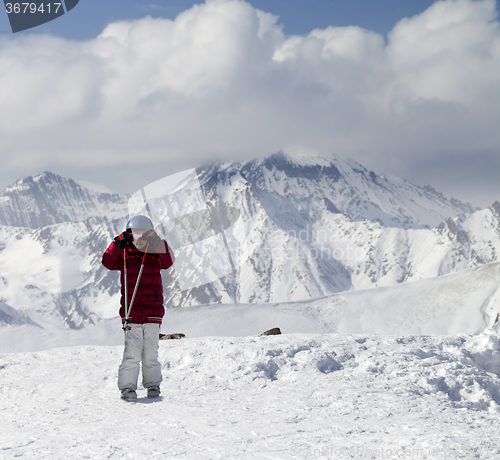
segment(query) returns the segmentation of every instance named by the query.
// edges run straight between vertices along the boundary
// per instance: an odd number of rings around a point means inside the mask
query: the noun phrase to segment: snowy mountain
[[[242,163],[205,165],[198,170],[198,177],[207,203],[213,206],[230,206],[237,209],[245,232],[234,236],[248,252],[234,272],[218,280],[187,290],[180,290],[177,279],[183,268],[177,264],[174,271],[163,275],[168,307],[182,307],[216,303],[235,304],[268,304],[311,300],[349,291],[357,291],[433,278],[497,262],[500,251],[500,203],[483,210],[473,209],[470,205],[447,199],[430,187],[421,188],[399,178],[379,176],[351,160],[310,157],[291,157],[277,153],[269,157]],[[0,300],[38,325],[59,324],[68,329],[87,328],[116,316],[119,292],[118,275],[105,269],[100,263],[102,254],[114,236],[121,232],[127,216],[128,196],[114,194],[49,173],[44,173],[33,178],[22,179],[0,193]]]
[[[45,172],[34,177],[30,176],[23,178],[0,192],[0,225],[37,229],[51,225],[66,222],[78,222],[83,221],[90,217],[122,218],[127,212],[127,197],[121,195],[99,191],[93,186],[85,186],[71,179],[67,179],[49,172]]]
[[[352,221],[360,221],[367,220],[377,222],[386,227],[411,228],[430,228],[438,225],[447,218],[474,211],[473,207],[454,199],[449,200],[429,186],[422,188],[402,179],[392,176],[378,175],[350,159],[329,159],[318,156],[289,156],[282,153],[277,153],[268,157],[243,163],[224,164],[216,163],[200,168],[200,179],[211,197],[215,193],[214,185],[223,183],[227,186],[240,180],[248,184],[257,199],[261,202],[270,218],[283,228],[299,231],[318,220],[319,214],[325,209],[332,214],[342,213]],[[282,217],[289,216],[288,222]]]
[[[413,260],[400,260],[408,250],[406,241],[416,232],[425,230],[434,234],[432,227],[455,216],[475,211],[471,206],[454,200],[448,200],[429,187],[421,188],[398,178],[377,176],[351,160],[329,159],[314,157],[291,158],[279,153],[270,157],[245,163],[208,165],[199,170],[199,177],[208,202],[214,206],[232,206],[239,209],[246,228],[249,257],[241,266],[236,277],[228,277],[189,292],[177,292],[171,301],[183,305],[214,302],[266,302],[305,299],[342,291],[391,284],[432,275],[415,271]],[[379,255],[381,243],[392,255],[387,261]],[[451,265],[448,271],[443,269],[441,274],[451,272],[459,268]],[[167,289],[175,292],[175,283],[167,283]],[[499,242],[497,230],[494,245]],[[448,242],[447,249],[456,243]]]

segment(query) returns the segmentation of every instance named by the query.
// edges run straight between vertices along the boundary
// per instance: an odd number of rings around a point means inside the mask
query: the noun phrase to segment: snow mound
[[[479,336],[434,337],[430,336],[415,336],[399,337],[315,335],[296,334],[259,338],[227,338],[215,337],[191,340],[193,345],[187,349],[173,343],[164,357],[163,366],[174,376],[185,376],[189,385],[211,385],[232,387],[236,384],[265,386],[275,381],[283,383],[308,383],[323,381],[328,374],[337,373],[335,379],[347,377],[371,386],[375,381],[384,382],[386,387],[392,387],[396,380],[409,391],[419,395],[436,395],[449,399],[457,407],[497,411],[500,400],[499,356],[500,340],[495,332],[490,331]],[[214,346],[220,356],[216,358],[211,354]]]
[[[475,364],[487,372],[493,373],[500,377],[500,338],[493,330],[487,330],[485,333],[471,338],[467,343],[467,348]]]
[[[416,358],[420,359],[418,377],[414,383],[416,391],[424,395],[437,394],[448,398],[454,406],[475,410],[488,410],[497,411],[500,403],[500,392],[498,342],[498,336],[493,332],[488,332],[484,335],[473,337],[457,336],[448,340],[437,346],[415,348],[411,352]],[[492,343],[496,348],[496,357],[491,347]],[[412,339],[399,339],[404,342]]]

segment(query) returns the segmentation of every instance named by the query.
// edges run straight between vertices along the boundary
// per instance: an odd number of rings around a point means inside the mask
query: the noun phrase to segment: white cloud
[[[119,163],[123,167],[140,163],[145,177],[147,168],[159,163],[178,168],[197,166],[202,161],[213,158],[240,159],[284,149],[298,149],[351,155],[377,170],[410,175],[413,164],[456,153],[458,158],[478,152],[500,151],[500,136],[497,126],[500,115],[500,36],[495,0],[441,0],[419,15],[398,22],[386,40],[382,35],[357,27],[330,27],[302,36],[286,37],[274,16],[258,10],[240,0],[210,0],[181,13],[175,20],[147,18],[110,24],[94,41],[76,42],[50,37],[30,36],[0,41],[0,130],[4,176],[10,168],[17,173],[24,163],[45,169],[74,165],[91,170]]]

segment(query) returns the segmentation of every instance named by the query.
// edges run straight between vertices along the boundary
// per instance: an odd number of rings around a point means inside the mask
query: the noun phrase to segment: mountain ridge
[[[235,271],[215,281],[182,291],[178,282],[183,267],[177,265],[163,275],[166,308],[181,307],[213,303],[266,303],[307,300],[342,292],[394,285],[443,275],[499,261],[500,247],[500,202],[479,211],[465,203],[449,200],[434,189],[418,187],[402,179],[375,174],[352,160],[313,158],[294,159],[281,153],[240,163],[210,163],[197,169],[198,177],[207,205],[238,208],[243,232],[232,236],[247,249],[247,256],[238,263]],[[126,218],[128,196],[89,190],[74,181],[47,172],[16,183],[17,191],[11,186],[0,192],[0,217],[8,215],[12,223],[27,226],[0,224],[0,300],[36,321],[49,317],[71,329],[84,328],[116,316],[119,292],[118,275],[103,268],[100,262],[102,254],[114,236],[121,232]],[[24,203],[23,208],[13,206],[12,202]],[[75,196],[74,209],[69,209]]]
[[[36,229],[59,223],[81,221],[96,215],[112,215],[117,218],[122,216],[126,211],[127,197],[123,195],[100,192],[84,186],[75,181],[53,173],[45,171],[37,175],[24,177],[0,191],[0,225],[23,227],[31,229]]]
[[[479,209],[453,198],[449,200],[430,186],[420,187],[396,176],[378,175],[351,159],[329,158],[319,156],[305,157],[292,157],[280,152],[270,156],[245,162],[225,163],[210,163],[198,169],[202,186],[213,175],[219,173],[230,175],[238,173],[253,186],[261,190],[277,192],[282,195],[293,194],[293,190],[313,181],[322,184],[327,206],[348,216],[353,220],[367,219],[379,221],[382,225],[409,228],[432,228],[447,218],[464,213],[469,213]],[[396,194],[400,201],[395,204],[387,196]],[[403,204],[414,210],[403,209]],[[421,209],[426,201],[427,209]],[[306,191],[315,191],[306,186]],[[421,204],[414,201],[419,199]]]

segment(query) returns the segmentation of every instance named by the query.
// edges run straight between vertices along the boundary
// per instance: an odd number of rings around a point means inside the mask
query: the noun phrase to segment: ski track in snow
[[[452,459],[496,458],[500,452],[498,443],[500,391],[499,336],[491,330],[479,335],[433,336],[399,336],[315,334],[295,334],[266,337],[207,337],[159,342],[164,379],[161,398],[149,401],[142,386],[138,391],[139,400],[131,403],[121,400],[115,383],[122,352],[122,346],[85,346],[0,355],[0,410],[2,425],[0,436],[0,459],[49,459],[165,459],[170,458],[203,459],[399,458]]]

